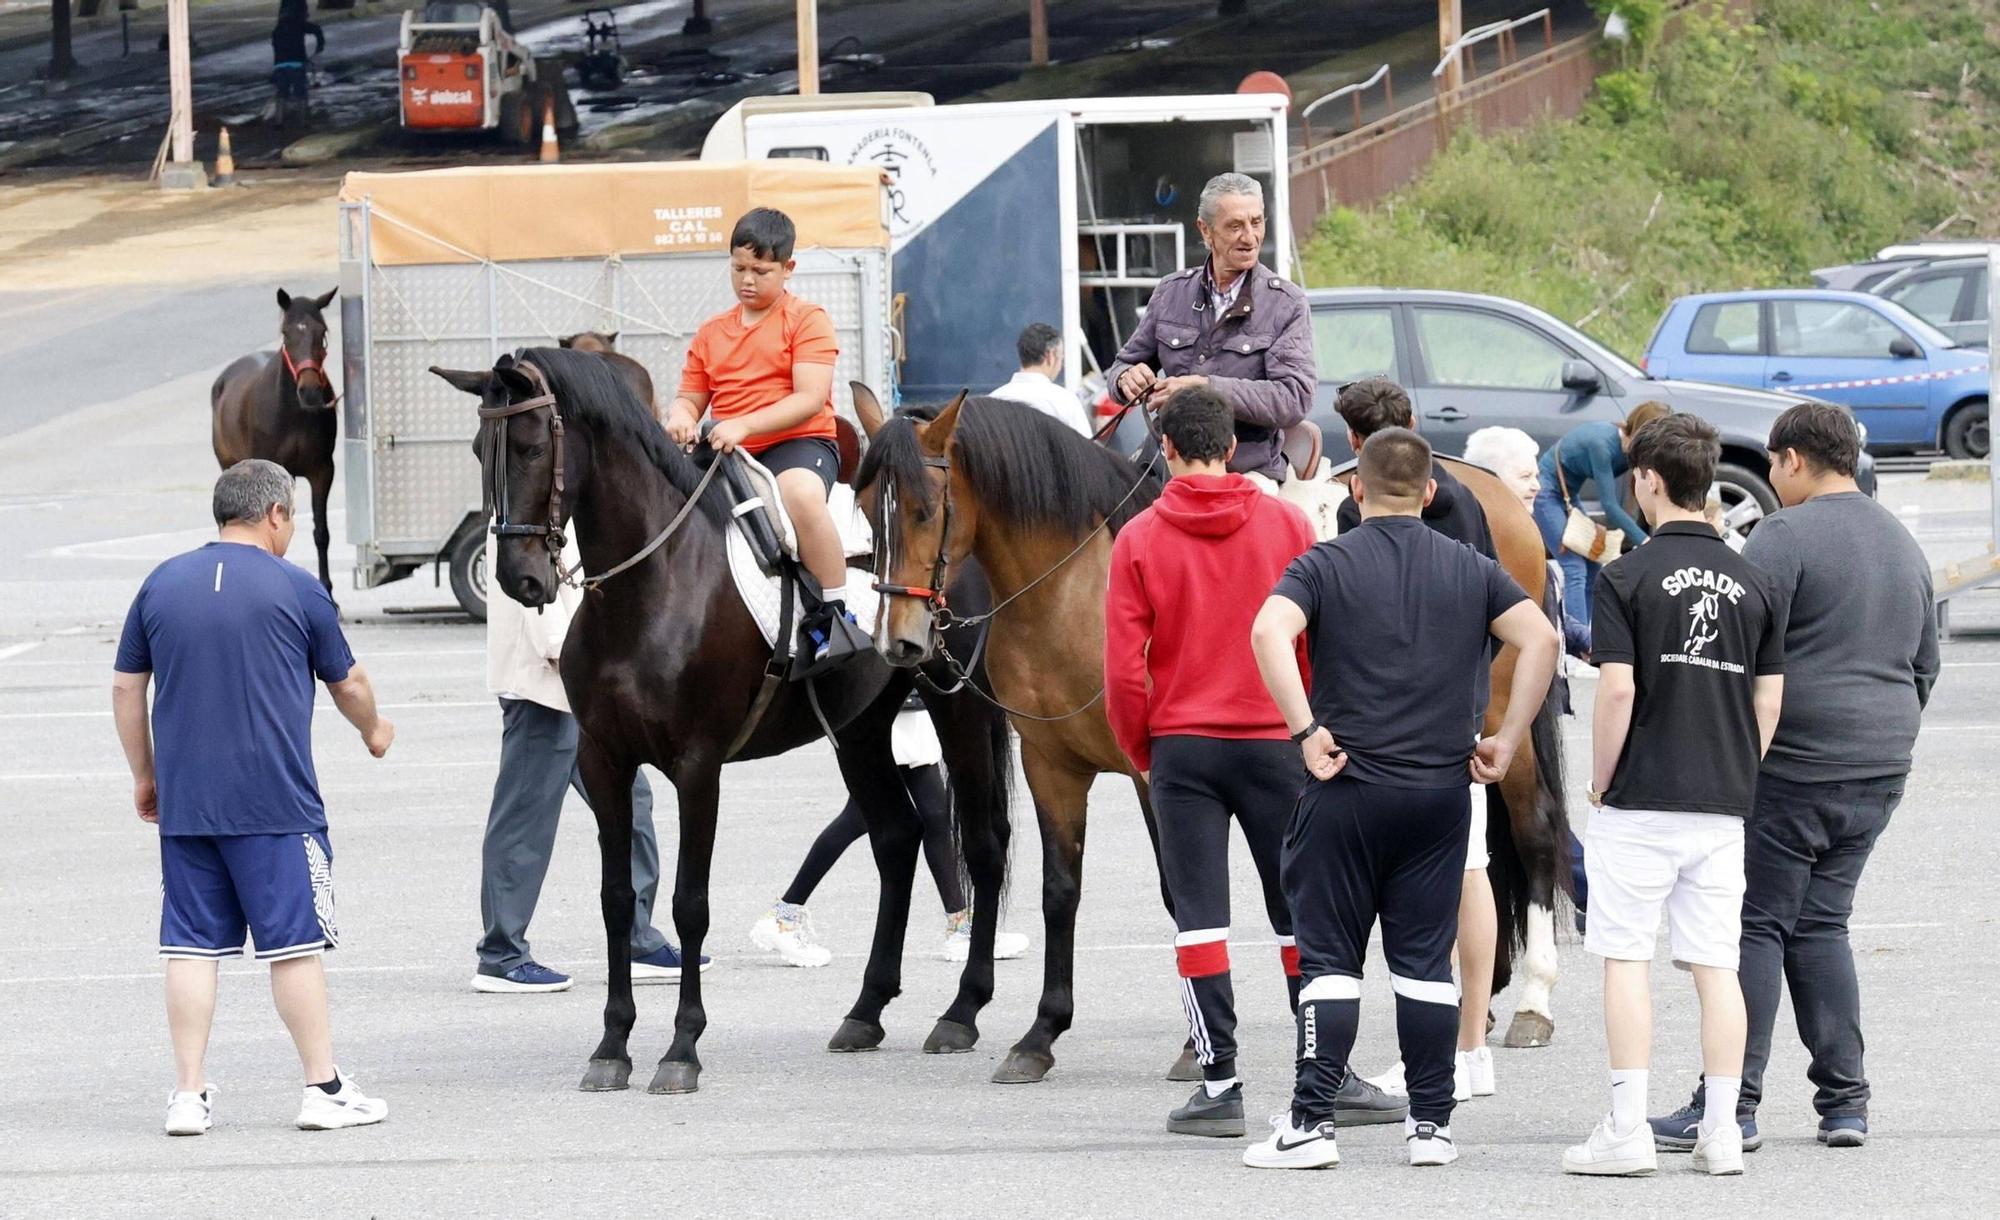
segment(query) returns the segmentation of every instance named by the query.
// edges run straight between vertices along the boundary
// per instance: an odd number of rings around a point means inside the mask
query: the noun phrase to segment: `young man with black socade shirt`
[[[1418,514],[1434,493],[1431,450],[1414,431],[1388,427],[1365,441],[1354,485],[1363,524],[1295,560],[1257,617],[1252,638],[1259,669],[1313,777],[1297,805],[1285,844],[1281,873],[1293,920],[1302,977],[1296,1083],[1290,1113],[1269,1139],[1246,1150],[1244,1164],[1260,1168],[1321,1168],[1337,1164],[1333,1105],[1357,1031],[1362,970],[1370,929],[1380,917],[1410,1095],[1406,1140],[1411,1165],[1444,1165],[1456,1159],[1450,1128],[1458,1002],[1450,967],[1470,814],[1467,782],[1494,783],[1505,772],[1548,691],[1561,641],[1542,611],[1496,563],[1427,527]],[[1519,648],[1508,714],[1498,733],[1475,746],[1467,725],[1475,675],[1485,670],[1491,636]],[[1312,695],[1308,700],[1292,649],[1306,632],[1312,661]]]
[[[1717,1176],[1743,1173],[1743,1140],[1734,1118],[1743,1062],[1745,1012],[1737,975],[1744,877],[1744,819],[1751,809],[1760,758],[1771,741],[1783,693],[1785,606],[1766,577],[1725,543],[1703,517],[1721,446],[1715,428],[1693,415],[1671,414],[1640,427],[1629,446],[1634,495],[1654,530],[1648,543],[1603,569],[1595,585],[1592,656],[1599,668],[1586,857],[1591,903],[1585,947],[1605,960],[1604,1003],[1611,1092],[1611,1111],[1584,1142],[1564,1152],[1564,1172],[1608,1176],[1650,1175],[1656,1167],[1653,1133],[1645,1120],[1652,1025],[1649,979],[1662,907],[1668,916],[1673,960],[1692,972],[1699,995],[1707,1109],[1694,1152],[1694,1169]]]

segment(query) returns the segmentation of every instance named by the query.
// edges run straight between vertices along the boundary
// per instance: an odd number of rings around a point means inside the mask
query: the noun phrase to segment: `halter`
[[[330,396],[326,405],[330,408],[339,401],[340,395],[334,389],[332,381],[322,365],[323,357],[308,359],[304,361],[295,362],[285,344],[281,342],[279,350],[283,364],[295,387],[299,385],[301,374],[308,371],[316,374],[325,389]]]
[[[594,577],[582,578],[581,571],[568,569],[561,555],[567,541],[562,529],[562,507],[565,489],[565,426],[557,400],[542,371],[532,363],[520,361],[514,365],[538,392],[528,399],[491,407],[482,404],[477,411],[482,420],[498,421],[545,408],[549,411],[553,443],[553,479],[545,524],[510,521],[510,502],[506,472],[505,424],[493,429],[485,439],[485,465],[490,474],[485,499],[494,519],[490,532],[497,537],[539,537],[544,540],[556,570],[559,583],[593,592],[607,580],[641,562],[671,538],[686,521],[727,457],[717,455],[679,512],[648,543],[630,557]]]

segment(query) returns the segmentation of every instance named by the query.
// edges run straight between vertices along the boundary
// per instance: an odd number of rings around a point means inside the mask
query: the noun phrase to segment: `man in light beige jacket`
[[[562,644],[582,594],[567,585],[558,586],[556,601],[539,610],[529,610],[489,583],[487,615],[487,683],[499,700],[502,720],[501,756],[482,851],[481,910],[484,927],[472,989],[489,993],[535,993],[567,990],[572,979],[533,960],[525,938],[549,865],[566,790],[573,788],[588,801],[576,769],[578,734],[558,667]],[[632,878],[637,902],[631,944],[633,982],[678,980],[682,964],[678,951],[651,923],[659,879],[658,845],[652,818],[652,794],[643,772],[634,780]],[[572,570],[581,563],[572,537],[563,559]],[[492,539],[488,536],[487,572],[496,571]]]

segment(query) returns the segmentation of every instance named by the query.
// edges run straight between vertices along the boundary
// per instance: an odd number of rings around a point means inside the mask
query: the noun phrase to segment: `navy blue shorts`
[[[160,957],[211,960],[246,953],[246,935],[254,941],[256,960],[275,961],[315,954],[337,947],[330,844],[325,832],[222,836],[161,836],[162,894]]]
[[[829,493],[837,480],[840,464],[840,452],[834,441],[823,437],[799,437],[779,443],[754,456],[775,476],[791,469],[806,469],[819,476]]]

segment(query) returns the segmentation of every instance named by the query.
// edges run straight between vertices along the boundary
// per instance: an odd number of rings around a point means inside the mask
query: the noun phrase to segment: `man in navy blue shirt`
[[[282,559],[294,533],[292,476],[272,462],[252,459],[223,471],[212,495],[219,540],[164,562],[144,582],[128,613],[116,658],[113,703],[118,733],[134,778],[134,801],[140,818],[159,827],[163,881],[160,951],[166,965],[167,1008],[178,1073],[164,1125],[168,1135],[200,1135],[210,1127],[213,1091],[203,1072],[221,958],[246,953],[271,964],[273,999],[301,1057],[306,1083],[298,1127],[332,1129],[380,1122],[387,1103],[364,1095],[333,1063],[321,953],[337,945],[327,825],[310,749],[316,678],[378,759],[389,750],[395,729],[378,714],[371,686],[342,635],[334,602],[310,574]],[[157,685],[149,717],[147,686]]]

